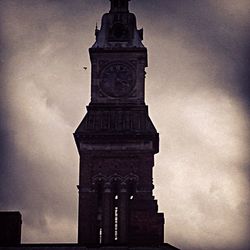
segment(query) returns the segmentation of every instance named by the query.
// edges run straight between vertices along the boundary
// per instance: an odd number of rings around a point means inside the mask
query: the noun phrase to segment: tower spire
[[[110,0],[111,4],[111,8],[109,12],[103,15],[100,30],[97,28],[95,32],[96,37],[96,41],[92,47],[93,48],[117,48],[121,47],[126,48],[144,48],[144,45],[142,44],[143,36],[143,29],[138,30],[136,23],[136,17],[133,13],[129,12],[129,0]]]
[[[111,8],[110,12],[129,12],[128,6],[129,8],[129,1],[131,0],[110,0],[111,2]]]

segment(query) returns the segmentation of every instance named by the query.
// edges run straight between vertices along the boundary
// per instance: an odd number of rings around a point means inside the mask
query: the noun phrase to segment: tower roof
[[[138,30],[136,23],[136,18],[134,14],[129,12],[129,0],[110,0],[111,4],[111,8],[109,13],[104,14],[102,18],[102,22],[100,30],[96,27],[96,41],[92,48],[105,48],[105,49],[109,48],[113,49],[114,48],[142,48],[144,47],[142,43],[143,37],[143,30]]]

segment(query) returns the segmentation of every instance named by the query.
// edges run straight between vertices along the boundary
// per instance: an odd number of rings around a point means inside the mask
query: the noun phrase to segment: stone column
[[[126,244],[128,241],[128,204],[129,200],[127,187],[126,183],[121,183],[119,195],[118,204],[118,242],[121,244]]]
[[[111,186],[109,182],[108,182],[104,184],[103,197],[103,230],[102,234],[103,244],[112,244],[114,240],[113,231],[114,226],[113,223],[113,194],[111,188]]]
[[[78,187],[79,189],[79,219],[78,224],[79,222],[78,231],[78,243],[82,245],[89,244],[94,244],[98,243],[98,236],[97,217],[96,219],[97,213],[97,200],[96,193],[89,189],[88,188]]]

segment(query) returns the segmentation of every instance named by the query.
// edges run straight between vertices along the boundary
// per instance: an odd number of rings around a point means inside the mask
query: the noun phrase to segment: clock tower
[[[154,155],[159,151],[159,136],[148,114],[148,109],[144,102],[145,70],[147,66],[147,50],[142,43],[143,37],[143,30],[138,30],[136,24],[136,16],[128,11],[129,0],[111,0],[111,10],[103,16],[100,30],[96,28],[96,40],[93,46],[89,49],[91,64],[91,101],[87,109],[87,113],[74,134],[80,157],[79,200],[78,241],[80,245],[161,245],[164,240],[164,215],[158,212],[158,205],[152,193],[154,187],[153,184],[152,171],[154,164]]]

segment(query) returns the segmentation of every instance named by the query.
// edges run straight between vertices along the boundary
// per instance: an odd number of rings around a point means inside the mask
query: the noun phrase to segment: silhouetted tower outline
[[[148,115],[148,109],[144,102],[145,70],[147,66],[147,50],[142,43],[143,37],[143,30],[137,30],[135,15],[129,12],[128,8],[129,0],[111,0],[111,11],[103,15],[100,31],[96,27],[96,42],[89,50],[92,68],[91,77],[91,101],[87,109],[87,113],[74,134],[80,157],[79,200],[78,241],[81,245],[113,244],[126,245],[158,245],[164,242],[164,215],[158,212],[157,202],[152,195],[153,186],[152,171],[154,164],[154,156],[159,150],[159,136]]]

